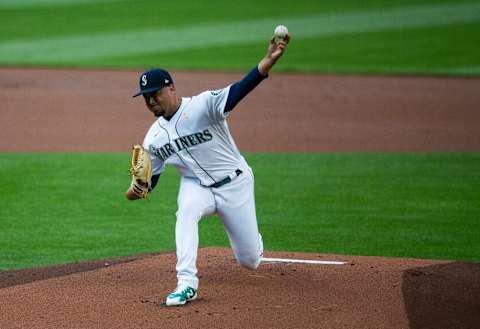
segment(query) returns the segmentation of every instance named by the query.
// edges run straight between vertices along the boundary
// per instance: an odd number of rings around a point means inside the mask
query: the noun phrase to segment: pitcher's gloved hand
[[[132,148],[132,155],[131,164],[129,172],[132,177],[130,188],[139,198],[146,198],[150,190],[151,185],[152,169],[152,164],[149,153],[139,144],[135,144]]]

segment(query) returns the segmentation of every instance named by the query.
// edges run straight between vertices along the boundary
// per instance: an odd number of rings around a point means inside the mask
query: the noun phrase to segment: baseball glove
[[[152,167],[152,163],[148,151],[144,149],[141,145],[135,144],[132,148],[132,155],[131,164],[129,172],[132,177],[131,187],[134,193],[140,198],[146,198],[150,190],[151,185]]]

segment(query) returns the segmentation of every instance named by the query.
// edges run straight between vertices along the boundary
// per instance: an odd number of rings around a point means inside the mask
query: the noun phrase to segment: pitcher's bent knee
[[[253,270],[257,269],[261,261],[261,258],[259,254],[253,254],[255,255],[249,254],[245,254],[243,255],[238,255],[237,257],[237,261],[239,264],[241,266],[248,269]]]

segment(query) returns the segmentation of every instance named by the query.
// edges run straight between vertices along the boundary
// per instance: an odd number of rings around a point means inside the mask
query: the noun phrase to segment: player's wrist
[[[259,63],[258,65],[258,69],[259,73],[263,75],[263,76],[267,76],[275,63],[276,62],[272,59],[268,57],[264,57]]]

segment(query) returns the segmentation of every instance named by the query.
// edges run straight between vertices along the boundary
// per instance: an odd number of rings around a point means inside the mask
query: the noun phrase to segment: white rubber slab
[[[346,264],[346,262],[334,261],[328,261],[310,260],[292,259],[272,258],[263,257],[261,262],[272,262],[293,263],[300,263],[311,264],[332,265],[342,265]]]

